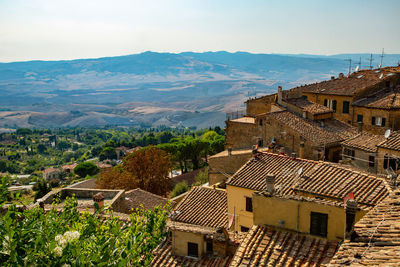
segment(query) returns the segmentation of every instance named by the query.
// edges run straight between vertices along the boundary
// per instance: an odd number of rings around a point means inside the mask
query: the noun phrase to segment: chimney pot
[[[297,158],[297,154],[293,152],[292,154],[291,152],[291,157],[295,159]]]
[[[304,158],[304,146],[305,146],[304,142],[300,142],[299,155],[300,158]]]
[[[266,179],[266,191],[270,193],[272,196],[274,193],[275,176],[274,174],[267,174]]]
[[[355,221],[355,217],[357,209],[357,203],[354,199],[350,199],[346,201],[345,208],[346,221],[345,232],[345,239],[349,240],[351,238],[351,234],[352,234]]]

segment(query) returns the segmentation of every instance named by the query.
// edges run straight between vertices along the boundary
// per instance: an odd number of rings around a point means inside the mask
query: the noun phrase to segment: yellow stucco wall
[[[349,96],[333,95],[324,94],[318,93],[320,94],[308,93],[302,93],[306,96],[309,101],[323,105],[324,105],[324,99],[332,100],[336,100],[337,101],[337,105],[336,112],[333,113],[333,117],[346,123],[352,124],[353,120],[353,109],[352,105],[353,101],[353,97]],[[347,114],[343,113],[343,101],[349,101],[349,114]]]
[[[183,256],[187,256],[188,250],[188,242],[195,243],[199,244],[198,245],[198,254],[200,258],[202,256],[205,249],[205,244],[203,235],[201,234],[194,233],[190,232],[186,232],[174,230],[173,232],[172,230],[172,252],[176,255]]]
[[[343,208],[311,202],[299,201],[273,197],[267,197],[255,194],[253,198],[253,204],[254,224],[259,225],[269,225],[300,232],[306,234],[310,234],[310,218],[311,212],[316,212],[328,214],[327,237],[328,240],[341,240],[344,238],[345,220],[345,212]],[[359,211],[356,215],[356,222],[362,218],[367,213],[364,211]]]
[[[243,226],[249,228],[253,227],[253,213],[246,211],[246,201],[245,197],[252,197],[252,194],[256,191],[245,188],[243,188],[227,185],[227,190],[228,212],[229,216],[235,215],[234,230],[236,231],[240,231],[240,226]]]
[[[390,110],[370,108],[360,107],[354,107],[354,120],[353,125],[357,126],[357,115],[363,115],[363,130],[375,134],[384,134],[385,130],[389,128],[396,130],[400,129],[400,110]],[[386,123],[384,127],[380,126],[372,125],[372,117],[379,117],[386,118]]]

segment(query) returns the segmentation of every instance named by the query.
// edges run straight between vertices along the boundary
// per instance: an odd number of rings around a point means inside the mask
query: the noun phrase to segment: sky
[[[35,60],[50,60],[103,57],[140,53],[145,51],[168,52],[176,53],[187,51],[203,52],[224,50],[229,52],[244,51],[255,53],[313,54],[364,53],[380,53],[383,47],[386,53],[400,53],[400,0],[394,0],[301,0],[200,0],[196,1],[188,0],[8,0],[0,0],[0,62]]]

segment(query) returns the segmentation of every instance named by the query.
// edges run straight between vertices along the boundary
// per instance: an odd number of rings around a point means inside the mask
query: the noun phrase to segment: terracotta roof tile
[[[290,99],[285,99],[284,102],[286,102],[300,108],[304,111],[308,112],[312,114],[321,114],[333,112],[334,111],[325,106],[312,102],[308,101],[307,99],[301,98],[292,98]]]
[[[293,232],[280,231],[269,227],[257,226],[253,226],[237,250],[230,266],[315,266],[323,266],[328,264],[338,247],[338,242],[334,241],[329,241],[296,234]]]
[[[352,104],[355,106],[359,106],[371,108],[388,109],[399,109],[400,107],[400,87],[398,87],[395,89],[388,88],[377,92],[364,98],[359,99]]]
[[[174,221],[191,224],[216,228],[221,227],[225,227],[228,225],[227,206],[227,196],[226,191],[204,187],[194,187],[177,206],[175,210],[179,212],[175,217]]]
[[[400,266],[400,260],[400,192],[398,188],[391,194],[377,205],[358,222],[354,226],[355,238],[351,241],[346,241],[340,248],[331,262],[331,266],[368,265],[391,266]]]
[[[275,174],[275,190],[277,195],[292,195],[298,193],[310,194],[319,197],[323,197],[337,201],[341,201],[348,193],[353,192],[358,202],[366,206],[373,206],[389,194],[391,190],[386,181],[371,174],[367,174],[352,170],[333,163],[323,162],[319,162],[301,159],[294,159],[288,156],[269,153],[260,153],[250,160],[243,166],[227,181],[227,185],[242,187],[258,191],[263,191],[266,185],[265,178],[267,174]],[[300,178],[297,173],[301,167],[303,171]]]
[[[125,193],[124,204],[124,212],[129,214],[132,209],[141,208],[142,205],[144,209],[154,209],[154,207],[159,206],[163,206],[167,204],[168,203],[168,199],[141,189],[137,188],[132,190]]]
[[[227,185],[247,188],[258,191],[261,191],[265,189],[265,178],[267,174],[275,174],[275,189],[277,194],[293,194],[292,185],[298,180],[297,173],[301,167],[305,171],[313,168],[318,162],[299,158],[295,159],[287,156],[264,152],[257,154],[257,156],[251,159],[244,165],[227,181]]]
[[[352,96],[356,94],[364,89],[375,85],[389,78],[391,75],[400,73],[400,67],[385,67],[385,68],[370,70],[363,70],[356,72],[352,73],[349,77],[340,78],[302,86],[299,88],[306,92],[328,94],[343,95]],[[383,73],[382,79],[380,79],[380,75]]]
[[[400,151],[400,131],[395,131],[397,132],[392,132],[389,137],[385,141],[378,145],[378,147],[380,147],[388,149]]]
[[[175,267],[182,266],[198,267],[202,266],[223,267],[229,266],[230,260],[231,262],[232,257],[226,256],[228,257],[220,257],[204,256],[199,259],[189,257],[177,256],[171,253],[172,249],[171,242],[166,240],[162,243],[153,251],[154,257],[151,263],[151,266]]]
[[[316,145],[327,145],[335,143],[340,142],[357,134],[356,128],[348,125],[342,122],[335,119],[330,119],[324,120],[324,124],[323,127],[320,123],[307,119],[303,118],[295,113],[288,111],[282,111],[278,112],[274,112],[268,113],[266,115],[267,120],[272,119],[289,127],[300,134],[304,138],[311,141]]]
[[[299,192],[321,196],[334,200],[341,201],[352,191],[358,203],[369,206],[373,206],[386,197],[391,191],[391,189],[386,181],[371,174],[364,173],[340,166],[341,165],[325,162],[321,162],[314,167],[314,168],[303,174],[294,188],[294,192]]]
[[[363,132],[350,139],[343,141],[342,144],[344,146],[350,147],[362,150],[369,152],[377,152],[377,145],[378,145],[384,141],[385,139],[383,135],[375,135],[364,132]]]

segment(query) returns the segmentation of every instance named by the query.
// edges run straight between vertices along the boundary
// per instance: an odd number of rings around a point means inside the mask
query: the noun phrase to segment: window
[[[363,115],[359,114],[357,116],[357,122],[363,122]]]
[[[324,99],[324,106],[328,106],[328,99]]]
[[[328,214],[321,213],[315,212],[311,212],[310,219],[310,234],[313,235],[324,237],[328,236],[327,235],[327,230]]]
[[[212,254],[213,252],[213,244],[212,240],[208,241],[206,243],[206,253]]]
[[[382,117],[372,117],[371,124],[374,125],[384,127],[386,124],[386,118]]]
[[[396,159],[388,157],[389,156],[384,156],[383,168],[386,169],[390,168],[394,171],[397,171],[397,164]]]
[[[258,142],[258,147],[263,147],[263,139],[259,139]]]
[[[373,156],[369,156],[369,165],[370,167],[374,167],[375,165],[375,157]]]
[[[337,102],[338,101],[334,100],[332,102],[332,109],[335,113],[336,112],[337,106]]]
[[[261,118],[259,121],[259,125],[262,126],[263,124],[263,120]]]
[[[251,212],[253,212],[252,199],[251,197],[245,197],[246,199],[246,211]]]
[[[240,229],[241,232],[248,232],[249,230],[249,228],[244,226],[241,226]]]
[[[345,158],[347,158],[354,159],[355,155],[355,151],[350,149],[345,148],[344,151]]]
[[[347,114],[349,114],[349,108],[350,102],[348,101],[343,101],[343,108],[342,113]]]
[[[187,243],[188,245],[188,256],[193,257],[198,257],[198,245],[197,243],[193,243],[189,242]]]

